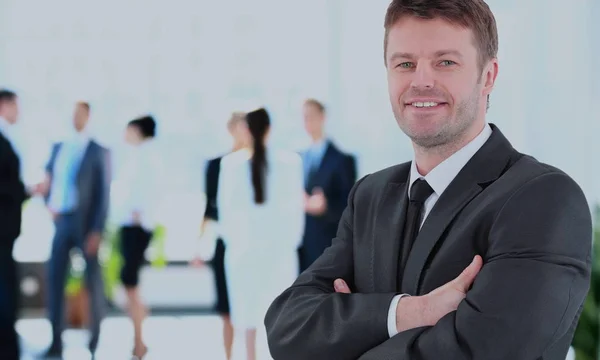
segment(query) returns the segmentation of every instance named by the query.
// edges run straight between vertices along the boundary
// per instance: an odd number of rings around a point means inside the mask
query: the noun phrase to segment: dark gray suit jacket
[[[20,169],[20,160],[13,148],[9,140],[0,132],[0,251],[11,256],[14,243],[19,236],[21,232],[22,205],[28,196],[26,193],[24,184],[21,180]]]
[[[439,199],[425,221],[407,261],[404,271],[398,269],[406,205],[410,163],[401,164],[364,177],[354,186],[332,246],[288,289],[273,302],[265,318],[271,355],[277,360],[402,360],[468,360],[565,359],[589,287],[591,267],[592,230],[590,210],[580,187],[568,176],[559,170],[518,153],[496,127],[492,126],[493,132],[490,138],[459,173]],[[483,257],[484,265],[467,296],[457,309],[441,319],[435,326],[418,328],[400,333],[390,339],[387,330],[387,316],[391,300],[397,294],[424,295],[458,276],[477,253]],[[333,282],[338,277],[347,281],[353,294],[334,293]]]
[[[96,142],[91,140],[81,161],[77,179],[78,203],[77,211],[84,222],[83,227],[85,235],[91,232],[103,232],[105,227],[108,211],[110,195],[110,179],[111,181],[109,151]],[[46,167],[46,170],[52,178],[54,165],[61,147],[62,143],[54,144],[50,159]],[[46,197],[46,201],[50,198],[50,192]]]

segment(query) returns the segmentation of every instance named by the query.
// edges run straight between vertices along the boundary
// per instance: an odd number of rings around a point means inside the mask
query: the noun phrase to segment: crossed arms
[[[541,357],[547,348],[570,331],[589,288],[591,239],[591,217],[585,197],[575,182],[562,173],[550,172],[532,179],[513,194],[497,215],[489,234],[489,249],[484,255],[485,263],[478,273],[472,287],[454,311],[448,312],[432,324],[428,324],[422,311],[403,311],[408,305],[423,311],[423,304],[431,304],[432,294],[400,299],[397,314],[405,314],[406,318],[398,318],[396,323],[410,322],[412,326],[390,338],[387,329],[387,316],[391,301],[397,293],[340,293],[334,289],[334,281],[341,277],[352,290],[355,270],[353,246],[353,223],[357,193],[363,180],[353,187],[333,243],[308,271],[304,272],[291,287],[282,293],[271,305],[265,319],[270,350],[274,359],[299,360],[359,359],[363,360],[406,359],[436,360],[441,359],[533,359]]]

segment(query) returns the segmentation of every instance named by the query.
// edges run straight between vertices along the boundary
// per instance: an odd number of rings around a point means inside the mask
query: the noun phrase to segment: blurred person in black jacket
[[[1,358],[6,360],[19,359],[19,343],[15,325],[18,309],[19,287],[18,289],[17,265],[12,255],[15,242],[20,235],[21,229],[22,205],[29,195],[40,192],[41,184],[27,191],[22,179],[21,162],[12,126],[18,121],[18,109],[17,96],[14,92],[7,90],[0,90],[0,350]]]
[[[346,204],[349,193],[356,180],[356,166],[354,157],[341,151],[325,134],[326,109],[322,103],[314,99],[309,99],[304,102],[303,111],[305,129],[311,138],[311,146],[302,153],[305,175],[306,206],[305,207],[306,215],[305,230],[302,245],[299,251],[301,272],[305,271],[331,244],[336,234],[338,224]]]

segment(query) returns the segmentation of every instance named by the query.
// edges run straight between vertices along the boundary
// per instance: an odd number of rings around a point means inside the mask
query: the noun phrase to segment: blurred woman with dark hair
[[[149,244],[156,225],[157,209],[160,204],[159,195],[163,190],[158,181],[162,173],[162,165],[159,152],[155,150],[153,139],[156,134],[156,123],[152,116],[145,116],[128,122],[125,133],[125,141],[129,146],[123,166],[114,181],[119,188],[119,205],[114,207],[121,225],[120,231],[123,266],[121,270],[121,281],[126,290],[128,311],[134,326],[134,347],[133,352],[134,358],[141,359],[148,351],[142,336],[142,324],[146,316],[146,309],[141,300],[138,288],[139,276],[139,271],[145,260],[145,252]]]
[[[267,308],[274,298],[293,282],[296,277],[298,268],[297,249],[301,241],[304,223],[303,172],[301,157],[292,151],[276,150],[266,146],[270,128],[270,117],[266,110],[262,108],[245,115],[251,138],[251,147],[228,155],[222,159],[218,198],[220,230],[227,247],[225,261],[231,318],[235,331],[245,331],[247,360],[256,360],[256,329],[262,325]]]
[[[223,322],[223,343],[227,360],[231,359],[234,331],[229,316],[230,312],[229,297],[227,291],[227,280],[224,262],[226,250],[225,243],[218,235],[219,211],[217,204],[217,198],[221,164],[223,156],[208,160],[205,173],[205,183],[206,205],[202,227],[202,235],[201,242],[215,245],[212,251],[200,251],[192,261],[193,266],[202,266],[206,263],[210,263],[213,271],[216,296],[215,310],[220,316]],[[245,113],[235,111],[227,122],[227,129],[233,141],[231,153],[246,148],[249,139]],[[210,256],[205,255],[209,252]]]

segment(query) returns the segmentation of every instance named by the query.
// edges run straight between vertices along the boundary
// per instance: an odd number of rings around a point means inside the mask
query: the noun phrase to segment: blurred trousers
[[[0,353],[2,359],[11,360],[18,360],[20,357],[18,336],[15,327],[17,317],[19,293],[16,262],[12,256],[12,244],[14,241],[10,240],[10,246],[3,245],[8,243],[0,240]]]

